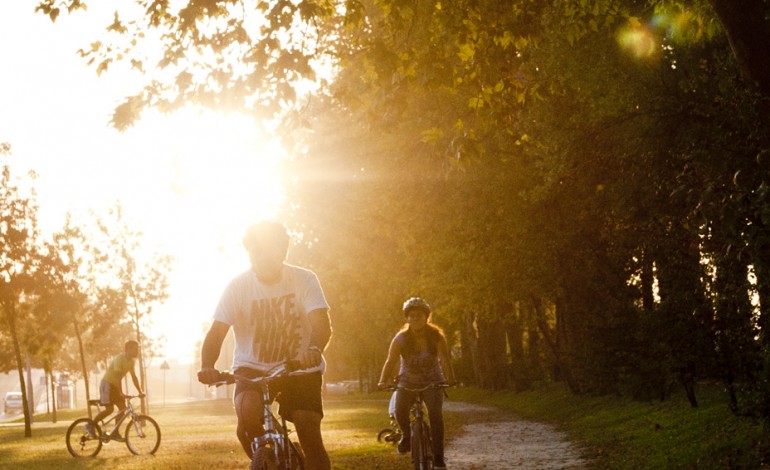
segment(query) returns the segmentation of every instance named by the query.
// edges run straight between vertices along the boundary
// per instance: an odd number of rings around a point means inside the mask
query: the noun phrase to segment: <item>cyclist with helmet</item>
[[[442,330],[430,321],[431,307],[423,298],[412,297],[403,304],[403,312],[406,318],[406,324],[395,336],[390,345],[388,356],[382,370],[378,387],[384,388],[394,383],[398,386],[409,388],[420,388],[433,384],[445,383],[452,386],[455,381],[447,340]],[[428,410],[433,448],[435,470],[445,469],[444,451],[443,392],[440,388],[431,388],[423,393],[423,400]],[[403,436],[397,448],[399,454],[406,454],[410,452],[410,435],[409,414],[411,406],[415,399],[414,393],[400,389],[395,392],[395,416]]]

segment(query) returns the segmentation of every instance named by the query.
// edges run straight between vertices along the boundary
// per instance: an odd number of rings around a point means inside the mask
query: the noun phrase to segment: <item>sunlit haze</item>
[[[58,230],[62,225],[67,211],[83,214],[91,208],[102,213],[119,199],[132,226],[143,233],[144,246],[149,252],[168,253],[174,257],[169,301],[153,309],[154,326],[149,336],[166,338],[165,358],[190,360],[226,281],[249,265],[239,241],[245,227],[254,220],[278,215],[283,203],[281,164],[284,153],[278,144],[257,132],[257,125],[247,116],[186,109],[168,116],[150,111],[132,128],[122,134],[107,126],[113,109],[124,97],[138,90],[131,77],[111,72],[99,78],[75,52],[97,38],[106,22],[94,21],[93,13],[60,19],[55,25],[41,15],[34,15],[34,2],[10,2],[0,17],[0,55],[3,85],[0,89],[0,141],[12,144],[11,166],[18,176],[30,168],[40,175],[36,183],[43,231]]]

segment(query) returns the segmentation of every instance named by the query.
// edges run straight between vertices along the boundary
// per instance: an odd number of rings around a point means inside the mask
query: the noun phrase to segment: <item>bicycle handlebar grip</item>
[[[219,377],[219,381],[225,382],[227,384],[232,384],[236,382],[235,378],[231,373],[227,372],[221,372]]]

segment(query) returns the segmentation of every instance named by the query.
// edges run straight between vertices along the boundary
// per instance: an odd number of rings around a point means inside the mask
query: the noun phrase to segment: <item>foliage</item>
[[[45,241],[38,232],[34,191],[26,195],[12,176],[8,164],[3,164],[0,188],[3,204],[0,208],[0,236],[2,243],[0,253],[0,303],[3,322],[0,326],[0,343],[9,345],[10,354],[1,356],[0,366],[5,370],[15,367],[19,372],[20,385],[25,392],[22,357],[28,357],[35,366],[42,367],[48,372],[55,370],[72,372],[84,378],[87,387],[89,373],[99,361],[106,361],[121,350],[124,342],[134,334],[140,338],[140,326],[148,322],[154,304],[166,298],[169,258],[157,255],[151,258],[148,267],[137,263],[139,235],[123,226],[120,232],[112,233],[107,225],[97,218],[94,228],[74,225],[69,214],[64,228]],[[101,229],[101,239],[94,231],[95,227]],[[146,351],[151,351],[151,344],[147,342]],[[123,255],[116,257],[112,254],[117,251]],[[26,433],[32,432],[27,422]]]
[[[703,378],[723,381],[734,413],[770,418],[768,394],[770,340],[765,332],[770,294],[768,183],[770,96],[765,72],[768,38],[767,1],[745,0],[738,9],[723,1],[480,1],[426,2],[382,0],[336,3],[321,0],[246,2],[237,11],[232,0],[191,2],[176,12],[169,3],[156,2],[127,19],[128,11],[117,13],[105,39],[83,54],[102,72],[121,56],[151,73],[147,87],[118,108],[113,121],[120,129],[130,124],[147,105],[169,110],[186,101],[282,116],[297,151],[296,226],[307,238],[295,253],[319,271],[335,308],[335,339],[330,353],[361,376],[371,376],[400,320],[397,306],[402,297],[416,293],[429,297],[468,368],[466,376],[489,388],[528,387],[539,381],[564,380],[574,393],[667,398],[677,385],[685,390],[691,407],[700,406],[694,385]],[[333,80],[319,84],[316,98],[299,107],[294,87],[300,79],[319,77],[320,64],[332,66]],[[162,47],[157,73],[138,55],[140,41],[157,39]],[[755,21],[757,27],[741,32],[741,19]],[[64,2],[44,0],[43,12]]]

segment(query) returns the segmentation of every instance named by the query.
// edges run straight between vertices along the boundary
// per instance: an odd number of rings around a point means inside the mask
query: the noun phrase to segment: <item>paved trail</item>
[[[549,425],[521,420],[512,415],[493,408],[480,405],[447,401],[444,405],[445,411],[460,413],[465,424],[462,433],[448,443],[445,451],[448,468],[455,470],[493,470],[526,469],[548,470],[565,469],[576,470],[586,468],[586,462],[581,458],[577,449],[566,440],[566,436]]]

